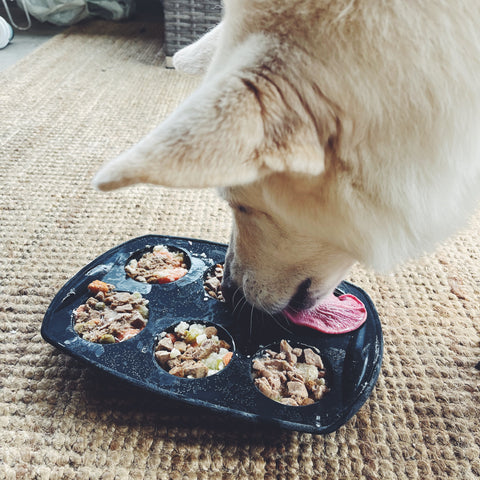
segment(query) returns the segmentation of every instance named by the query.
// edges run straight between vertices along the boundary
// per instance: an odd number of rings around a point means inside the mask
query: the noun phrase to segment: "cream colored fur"
[[[224,19],[215,32],[175,57],[175,64],[201,72],[207,65],[205,51],[215,51],[201,87],[148,137],[99,171],[93,183],[103,191],[142,181],[176,187],[218,187],[235,212],[235,223],[227,261],[229,280],[243,288],[248,301],[272,313],[285,308],[303,280],[310,280],[305,307],[318,301],[335,287],[355,260],[382,271],[429,250],[461,226],[476,207],[480,194],[480,4],[477,0],[371,1],[283,0],[227,0]]]
[[[220,34],[223,27],[220,23],[197,41],[175,53],[173,57],[173,64],[174,68],[185,73],[194,75],[205,73],[209,65],[216,50]]]

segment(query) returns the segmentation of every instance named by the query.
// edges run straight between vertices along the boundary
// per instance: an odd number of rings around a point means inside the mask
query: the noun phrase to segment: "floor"
[[[10,44],[6,48],[0,50],[0,71],[4,70],[11,66],[34,50],[43,43],[55,35],[61,32],[65,27],[61,27],[46,23],[41,23],[32,17],[32,26],[27,30],[21,30],[14,28],[14,37]],[[162,18],[162,7],[159,0],[137,0],[135,18],[146,16],[150,19],[154,17]],[[20,26],[25,26],[27,22],[25,14],[13,1],[7,0],[12,17],[16,24]],[[8,15],[2,2],[0,2],[0,14],[9,24],[10,22]]]

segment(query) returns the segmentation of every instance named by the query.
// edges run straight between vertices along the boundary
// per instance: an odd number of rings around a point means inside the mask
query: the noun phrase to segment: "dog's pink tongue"
[[[360,327],[366,320],[367,316],[367,312],[363,303],[357,298],[350,294],[345,294],[337,297],[332,293],[326,300],[309,310],[305,310],[298,312],[293,312],[287,309],[283,312],[289,320],[298,325],[315,329],[321,332],[332,334],[338,334],[350,332]]]

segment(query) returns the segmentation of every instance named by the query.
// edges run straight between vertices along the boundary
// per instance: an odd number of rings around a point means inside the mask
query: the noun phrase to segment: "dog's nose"
[[[311,307],[312,302],[309,295],[309,289],[312,283],[311,279],[307,277],[307,279],[300,283],[295,294],[294,294],[289,303],[288,307],[295,311],[307,309]]]

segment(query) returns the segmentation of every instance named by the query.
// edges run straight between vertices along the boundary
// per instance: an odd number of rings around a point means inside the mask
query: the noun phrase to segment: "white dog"
[[[176,187],[217,187],[233,209],[235,222],[226,263],[225,290],[241,287],[248,302],[272,314],[294,303],[296,308],[308,308],[321,301],[340,282],[355,260],[379,270],[389,270],[397,263],[423,253],[460,227],[476,206],[480,195],[480,4],[479,0],[359,2],[351,0],[227,0],[222,24],[204,38],[175,57],[175,63],[187,71],[201,71],[209,51],[214,53],[202,86],[148,137],[99,171],[93,185],[105,191],[142,181]]]

